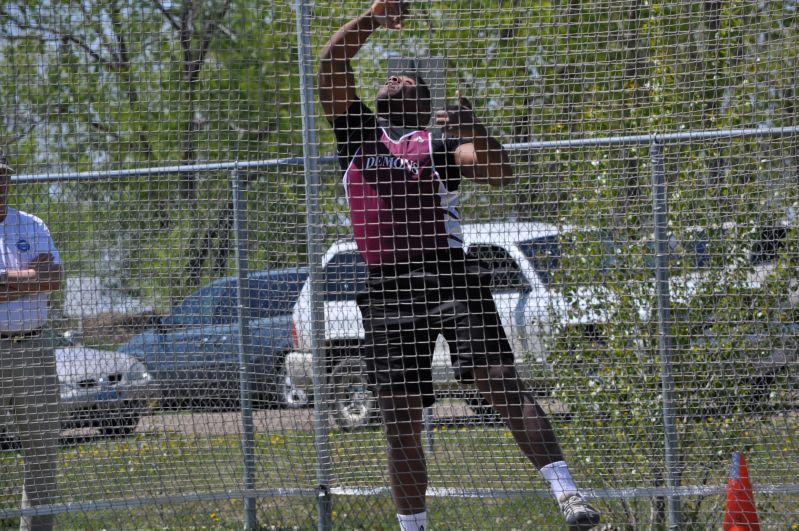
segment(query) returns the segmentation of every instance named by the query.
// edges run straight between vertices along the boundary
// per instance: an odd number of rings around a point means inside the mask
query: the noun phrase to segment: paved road
[[[170,432],[191,435],[224,435],[234,433],[241,433],[241,416],[239,411],[211,412],[186,412],[164,413],[142,418],[137,428],[137,433],[153,433]],[[252,413],[256,433],[268,433],[292,431],[313,432],[313,408],[289,409],[257,410]],[[444,424],[477,422],[477,418],[462,400],[454,399],[443,399],[433,406],[432,419],[434,423]],[[567,413],[559,402],[552,400],[541,400],[541,405],[548,414],[557,416]]]
[[[136,433],[156,433],[169,432],[190,435],[224,435],[241,432],[241,414],[237,411],[227,411],[223,412],[187,412],[165,413],[144,417],[140,421]],[[313,430],[313,408],[289,410],[285,409],[271,410],[259,410],[252,412],[256,433],[267,433],[293,431],[304,431],[309,432]],[[449,403],[437,404],[433,409],[433,418],[440,422],[449,419],[462,419],[471,415],[469,408],[461,402],[453,401]]]
[[[237,411],[189,411],[183,410],[172,412],[156,412],[152,415],[142,417],[134,433],[155,435],[153,434],[170,433],[197,436],[218,436],[242,433],[241,413]],[[313,408],[303,409],[283,409],[257,410],[252,413],[256,433],[283,433],[292,431],[305,432],[313,432]],[[441,399],[432,409],[432,422],[437,425],[457,425],[481,423],[464,401],[458,399]],[[82,428],[62,431],[62,442],[66,445],[80,444],[106,438],[93,428]],[[551,415],[561,415],[566,412],[553,401],[542,401],[541,406]],[[0,449],[4,446],[0,440]]]

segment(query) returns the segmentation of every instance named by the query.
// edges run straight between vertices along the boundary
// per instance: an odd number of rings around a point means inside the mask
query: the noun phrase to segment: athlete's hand
[[[472,138],[486,135],[486,129],[476,118],[473,111],[471,102],[458,91],[456,95],[458,99],[458,104],[454,105],[448,105],[445,110],[436,111],[436,124],[442,127],[444,132],[445,136],[457,138]]]
[[[402,21],[409,11],[409,7],[406,0],[375,0],[370,8],[370,12],[375,19],[380,25],[389,29],[393,29],[397,30],[402,28]]]

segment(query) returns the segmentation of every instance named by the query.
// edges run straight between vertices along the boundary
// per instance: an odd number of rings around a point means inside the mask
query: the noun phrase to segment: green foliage
[[[796,228],[787,229],[778,241],[757,226],[728,224],[723,227],[677,229],[668,262],[670,307],[669,320],[659,323],[652,242],[629,240],[619,235],[575,234],[571,245],[565,246],[551,284],[566,297],[566,316],[552,307],[552,318],[556,325],[547,343],[548,360],[556,379],[554,395],[565,402],[573,416],[571,431],[581,436],[568,439],[570,451],[593,465],[604,487],[619,488],[631,485],[663,486],[666,474],[661,456],[664,452],[662,369],[664,352],[669,354],[677,428],[677,442],[684,468],[683,484],[705,485],[717,480],[733,451],[750,448],[764,419],[778,415],[796,400],[797,309],[795,295],[797,280]],[[708,523],[700,519],[702,499],[690,501],[686,521],[700,528]],[[635,528],[636,515],[634,510],[617,515]],[[775,259],[753,265],[749,261],[757,254],[771,256]],[[652,513],[663,510],[662,500],[652,499]],[[713,455],[696,455],[702,448],[714,448]],[[617,477],[619,468],[633,473]],[[697,254],[698,241],[705,247]]]

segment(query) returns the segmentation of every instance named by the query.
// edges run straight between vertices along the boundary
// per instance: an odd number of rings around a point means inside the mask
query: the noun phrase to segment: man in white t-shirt
[[[0,405],[11,414],[12,425],[18,436],[25,462],[22,509],[54,503],[56,498],[56,475],[59,434],[58,399],[58,384],[52,340],[48,340],[43,332],[47,324],[49,294],[60,288],[62,273],[59,256],[48,229],[41,219],[7,206],[10,176],[13,172],[4,155],[0,151]],[[52,514],[21,517],[20,530],[50,530],[54,524]]]

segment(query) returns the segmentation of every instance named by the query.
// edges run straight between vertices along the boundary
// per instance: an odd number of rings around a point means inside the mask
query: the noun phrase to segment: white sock
[[[574,491],[575,493],[578,490],[565,461],[558,461],[549,464],[541,468],[540,472],[543,476],[550,484],[551,490],[555,498],[559,499],[564,492]]]
[[[426,525],[426,511],[417,514],[407,515],[397,514],[397,519],[398,519],[401,531],[425,531]]]

